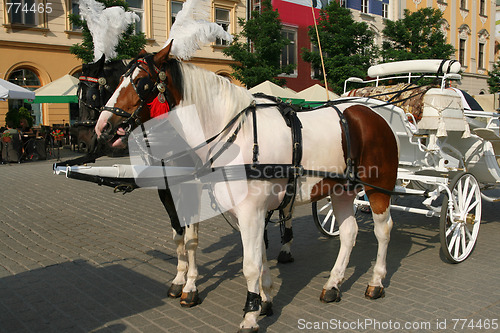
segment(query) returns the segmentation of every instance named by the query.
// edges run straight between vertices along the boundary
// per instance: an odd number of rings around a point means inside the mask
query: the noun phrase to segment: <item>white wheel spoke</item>
[[[326,204],[319,209],[318,208],[318,212],[321,212],[325,209],[329,208],[331,206],[330,203],[328,203]]]
[[[455,241],[457,236],[455,232],[454,231],[450,241],[448,245],[448,250],[451,255],[454,245],[455,245]]]
[[[462,212],[462,205],[463,201],[462,198],[463,196],[462,183],[460,180],[457,185],[457,196],[458,206],[456,206],[460,212],[461,210]]]
[[[334,219],[332,219],[331,222],[330,228],[329,232],[332,233],[333,233],[335,226]]]
[[[468,207],[466,211],[465,210],[465,214],[467,214],[473,209],[480,203],[480,199],[478,200],[477,200],[469,206]]]
[[[458,223],[452,223],[450,227],[446,230],[446,237],[448,237],[453,231],[456,228],[457,224]]]
[[[454,257],[457,258],[458,258],[459,251],[460,245],[460,230],[456,230],[455,234],[456,234],[455,240]]]
[[[321,224],[323,228],[326,225],[330,217],[331,215],[332,217],[333,210],[329,210],[329,211],[325,218],[324,219],[322,224]]]
[[[469,194],[465,193],[463,194],[467,195],[466,201],[463,207],[462,214],[464,214],[463,218],[465,219],[465,215],[467,214],[469,205],[472,199],[472,198],[475,194],[476,186],[477,186],[476,184],[472,184],[472,189],[471,187]]]
[[[465,225],[463,225],[461,229],[461,235],[462,249],[462,253],[466,252],[466,240],[465,229],[467,229]]]

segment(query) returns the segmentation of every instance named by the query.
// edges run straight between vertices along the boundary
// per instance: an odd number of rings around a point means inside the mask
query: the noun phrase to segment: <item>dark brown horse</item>
[[[274,166],[272,175],[268,177],[259,176],[249,168],[248,179],[237,179],[213,184],[213,196],[238,220],[243,246],[243,271],[247,284],[247,299],[244,309],[244,318],[240,325],[241,332],[258,331],[257,319],[262,307],[272,301],[271,289],[272,284],[267,263],[263,238],[266,213],[278,207],[286,195],[288,179],[277,176],[278,172],[298,172],[295,204],[305,204],[331,194],[334,211],[339,225],[341,245],[337,259],[320,296],[323,302],[340,301],[340,287],[357,234],[357,226],[353,210],[353,202],[356,196],[350,185],[354,183],[364,184],[372,208],[375,234],[379,245],[373,275],[365,292],[366,297],[375,299],[384,296],[382,281],[386,273],[386,254],[393,222],[390,213],[390,193],[396,182],[398,163],[398,143],[391,129],[384,119],[369,108],[358,104],[329,104],[311,111],[296,113],[301,125],[302,147],[301,166],[292,165],[292,146],[294,139],[278,106],[264,98],[255,98],[246,89],[233,85],[226,79],[192,65],[168,58],[171,44],[158,53],[145,55],[132,66],[103,110],[96,126],[96,132],[101,140],[119,148],[132,128],[151,119],[147,104],[158,95],[163,94],[164,99],[176,112],[176,121],[190,147],[198,147],[200,130],[208,138],[217,137],[219,142],[232,142],[241,154],[237,156],[224,156],[225,151],[213,146],[197,155],[211,168],[221,167],[222,159],[224,167],[255,166],[256,171],[263,170],[255,164],[255,139],[258,135],[258,164]],[[231,197],[232,192],[239,197]]]

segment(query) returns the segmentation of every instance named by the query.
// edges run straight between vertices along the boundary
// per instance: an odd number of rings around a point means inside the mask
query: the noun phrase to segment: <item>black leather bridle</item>
[[[103,106],[100,111],[108,111],[115,115],[125,118],[117,127],[108,129],[107,133],[103,133],[101,137],[104,141],[112,138],[114,130],[120,127],[125,130],[125,138],[129,136],[131,132],[135,127],[140,126],[142,122],[139,117],[141,112],[145,105],[151,102],[156,96],[163,95],[170,109],[172,109],[175,103],[171,93],[167,88],[167,77],[165,71],[156,66],[153,59],[154,54],[149,54],[142,58],[139,58],[133,62],[127,72],[122,75],[122,79],[131,76],[137,67],[145,72],[149,75],[140,79],[137,84],[131,78],[130,83],[140,100],[140,104],[137,109],[130,113],[118,107],[113,107]]]

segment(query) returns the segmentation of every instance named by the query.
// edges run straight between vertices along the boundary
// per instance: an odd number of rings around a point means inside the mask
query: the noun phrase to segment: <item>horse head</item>
[[[130,132],[142,123],[152,118],[150,111],[150,104],[158,97],[159,103],[167,103],[170,109],[179,104],[182,98],[182,75],[180,75],[178,61],[174,59],[169,59],[169,55],[172,43],[154,55],[143,51],[129,64],[129,68],[121,78],[119,85],[102,110],[95,129],[99,139],[116,148],[122,148],[126,146],[126,139]]]
[[[105,62],[104,54],[98,61],[82,65],[82,73],[79,79],[78,95],[79,97],[79,120],[74,126],[78,128],[78,141],[84,145],[90,152],[94,146],[94,138],[95,134],[94,129],[95,125],[100,113],[100,109],[107,101],[111,96],[118,85],[121,75],[125,72],[127,65],[121,60]]]

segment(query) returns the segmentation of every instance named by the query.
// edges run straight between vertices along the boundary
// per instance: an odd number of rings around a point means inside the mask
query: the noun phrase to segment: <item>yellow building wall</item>
[[[0,21],[2,25],[0,29],[0,78],[6,79],[15,69],[26,68],[38,74],[42,86],[67,74],[73,74],[81,69],[81,61],[69,52],[69,47],[74,44],[81,43],[81,33],[71,31],[67,16],[71,8],[71,0],[59,0],[51,3],[51,13],[47,12],[39,15],[37,25],[32,27],[27,27],[12,25],[8,22],[6,3],[11,1],[0,0]],[[162,48],[167,38],[171,24],[171,0],[144,0],[145,35],[147,39],[146,52],[157,52]],[[196,52],[191,62],[199,66],[220,74],[226,75],[232,72],[230,66],[231,60],[222,54],[222,48],[209,45]],[[237,24],[237,17],[246,17],[246,1],[240,0],[212,0],[211,18],[214,22],[215,6],[230,10],[231,23],[229,28],[231,33],[238,33],[240,29]],[[44,103],[42,107],[44,125],[60,124],[69,122],[69,104],[62,104]],[[0,126],[4,125],[5,114],[8,110],[8,102],[0,102]]]
[[[495,16],[496,0],[485,0],[485,15],[480,15],[480,0],[466,0],[466,10],[460,9],[460,0],[402,0],[399,6],[404,9],[407,9],[413,12],[424,7],[430,7],[438,9],[443,13],[443,18],[446,22],[444,31],[446,35],[448,43],[454,46],[456,50],[454,58],[459,60],[459,53],[460,27],[465,24],[470,30],[466,35],[465,60],[462,64],[462,69],[463,75],[462,84],[460,88],[475,94],[483,93],[488,91],[488,87],[486,81],[488,72],[495,61]],[[481,37],[485,46],[483,62],[483,68],[478,68],[479,42]],[[484,29],[486,37],[482,37],[478,34]]]

